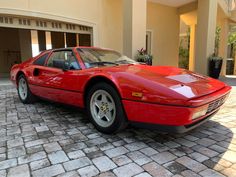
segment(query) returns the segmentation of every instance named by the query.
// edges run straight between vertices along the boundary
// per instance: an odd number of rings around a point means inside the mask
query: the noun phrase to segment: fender
[[[90,84],[94,84],[94,81],[99,81],[97,80],[105,81],[109,82],[114,86],[121,98],[123,98],[122,91],[122,90],[119,85],[117,80],[116,79],[116,78],[111,75],[110,74],[99,71],[95,71],[98,72],[96,75],[93,75],[89,77],[87,81],[82,88],[84,95],[86,95],[87,91],[87,89],[92,85]]]

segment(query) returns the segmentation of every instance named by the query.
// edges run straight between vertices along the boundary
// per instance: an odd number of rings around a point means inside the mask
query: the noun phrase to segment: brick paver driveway
[[[182,135],[172,135],[160,133],[156,131],[152,131],[130,128],[118,134],[110,136],[102,134],[95,130],[91,124],[87,121],[86,116],[78,110],[42,101],[33,105],[23,105],[19,100],[15,89],[0,86],[0,176],[20,176],[24,177],[33,176],[97,176],[118,176],[122,177],[131,176],[145,177],[152,176],[187,176],[191,177],[198,176],[236,176],[236,86],[223,109],[207,123],[193,131]]]

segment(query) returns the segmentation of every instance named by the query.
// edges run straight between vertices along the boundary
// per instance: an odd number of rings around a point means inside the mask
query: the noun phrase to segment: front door
[[[43,67],[35,67],[33,75],[34,79],[34,85],[32,89],[36,94],[44,98],[55,101],[67,104],[71,104],[77,106],[82,106],[82,94],[79,89],[80,81],[79,77],[80,67],[76,58],[72,50],[61,50],[52,52],[48,59]],[[64,70],[62,63],[67,61],[69,65],[69,70]]]

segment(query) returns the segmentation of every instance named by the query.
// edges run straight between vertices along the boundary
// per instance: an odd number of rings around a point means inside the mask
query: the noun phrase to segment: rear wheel
[[[116,90],[110,85],[106,83],[101,83],[94,85],[90,90],[87,96],[87,102],[86,104],[89,116],[91,121],[98,130],[104,133],[108,133],[109,134],[117,132],[122,129],[126,127],[127,123],[127,122],[121,101],[121,100]]]
[[[36,101],[36,97],[32,94],[30,90],[26,79],[24,75],[20,75],[18,78],[18,84],[17,88],[18,92],[18,95],[22,103],[26,104],[30,104],[35,102]]]

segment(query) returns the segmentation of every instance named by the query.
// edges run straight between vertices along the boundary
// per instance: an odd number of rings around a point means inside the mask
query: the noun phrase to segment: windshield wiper
[[[93,62],[88,64],[95,65],[103,66],[106,65],[116,65],[117,67],[118,64],[113,62],[101,61],[97,62]]]

